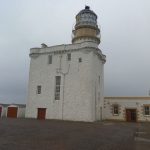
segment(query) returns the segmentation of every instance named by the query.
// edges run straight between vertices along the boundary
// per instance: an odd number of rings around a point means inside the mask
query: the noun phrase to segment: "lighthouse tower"
[[[30,118],[45,119],[58,119],[62,120],[85,121],[90,121],[90,122],[103,119],[102,113],[103,109],[103,104],[104,96],[103,98],[104,76],[104,71],[103,71],[105,60],[105,55],[103,55],[101,50],[97,47],[100,43],[100,31],[97,24],[97,16],[91,9],[87,6],[76,15],[76,23],[73,31],[72,44],[66,44],[51,46],[50,47],[45,44],[38,48],[30,48],[30,56],[31,60],[30,63],[29,84],[28,95],[28,99],[26,107],[26,117]]]
[[[85,9],[81,10],[76,16],[76,21],[75,28],[72,32],[73,36],[72,39],[72,43],[78,43],[87,41],[91,41],[98,44],[100,43],[100,29],[98,28],[97,21],[97,16],[92,10],[91,11],[89,6],[85,6]]]

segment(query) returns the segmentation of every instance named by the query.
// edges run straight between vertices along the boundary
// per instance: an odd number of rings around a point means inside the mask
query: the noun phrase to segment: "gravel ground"
[[[143,131],[144,124],[130,123],[122,122],[116,123],[118,122],[97,122],[93,123],[75,122],[68,121],[46,120],[22,119],[9,119],[5,118],[0,120],[0,150],[132,150],[137,149],[137,145],[140,146],[140,141],[134,139],[140,136],[136,133],[140,131],[140,127]],[[148,129],[148,124],[147,127]]]

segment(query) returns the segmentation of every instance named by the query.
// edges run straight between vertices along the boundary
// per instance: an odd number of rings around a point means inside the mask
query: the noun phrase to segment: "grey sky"
[[[28,56],[30,47],[38,47],[43,42],[50,46],[58,44],[71,43],[71,31],[75,21],[75,16],[85,5],[90,5],[91,9],[98,15],[98,22],[101,27],[101,43],[99,47],[107,57],[107,61],[105,65],[105,96],[147,96],[150,88],[150,13],[150,0],[73,0],[12,0],[0,0],[0,16],[1,20],[0,27],[0,53],[1,51],[0,60],[0,102],[9,103],[13,102],[20,103],[25,103],[27,96],[28,75],[29,69],[29,58]]]

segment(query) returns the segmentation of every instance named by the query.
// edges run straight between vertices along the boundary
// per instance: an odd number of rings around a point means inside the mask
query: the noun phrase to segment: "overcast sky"
[[[0,102],[7,103],[26,103],[27,96],[28,76],[30,59],[29,58],[29,49],[32,47],[40,47],[40,43],[45,43],[49,46],[60,44],[64,44],[71,43],[71,34],[72,28],[75,22],[75,15],[88,4],[94,12],[98,15],[98,22],[101,29],[101,41],[100,48],[107,57],[107,61],[105,65],[105,96],[148,96],[148,92],[150,88],[150,0],[0,0],[0,54]]]

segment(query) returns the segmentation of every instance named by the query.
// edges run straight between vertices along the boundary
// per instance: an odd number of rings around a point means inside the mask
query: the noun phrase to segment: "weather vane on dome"
[[[94,4],[93,3],[93,1],[91,0],[85,0],[85,9],[90,9],[90,5]]]

